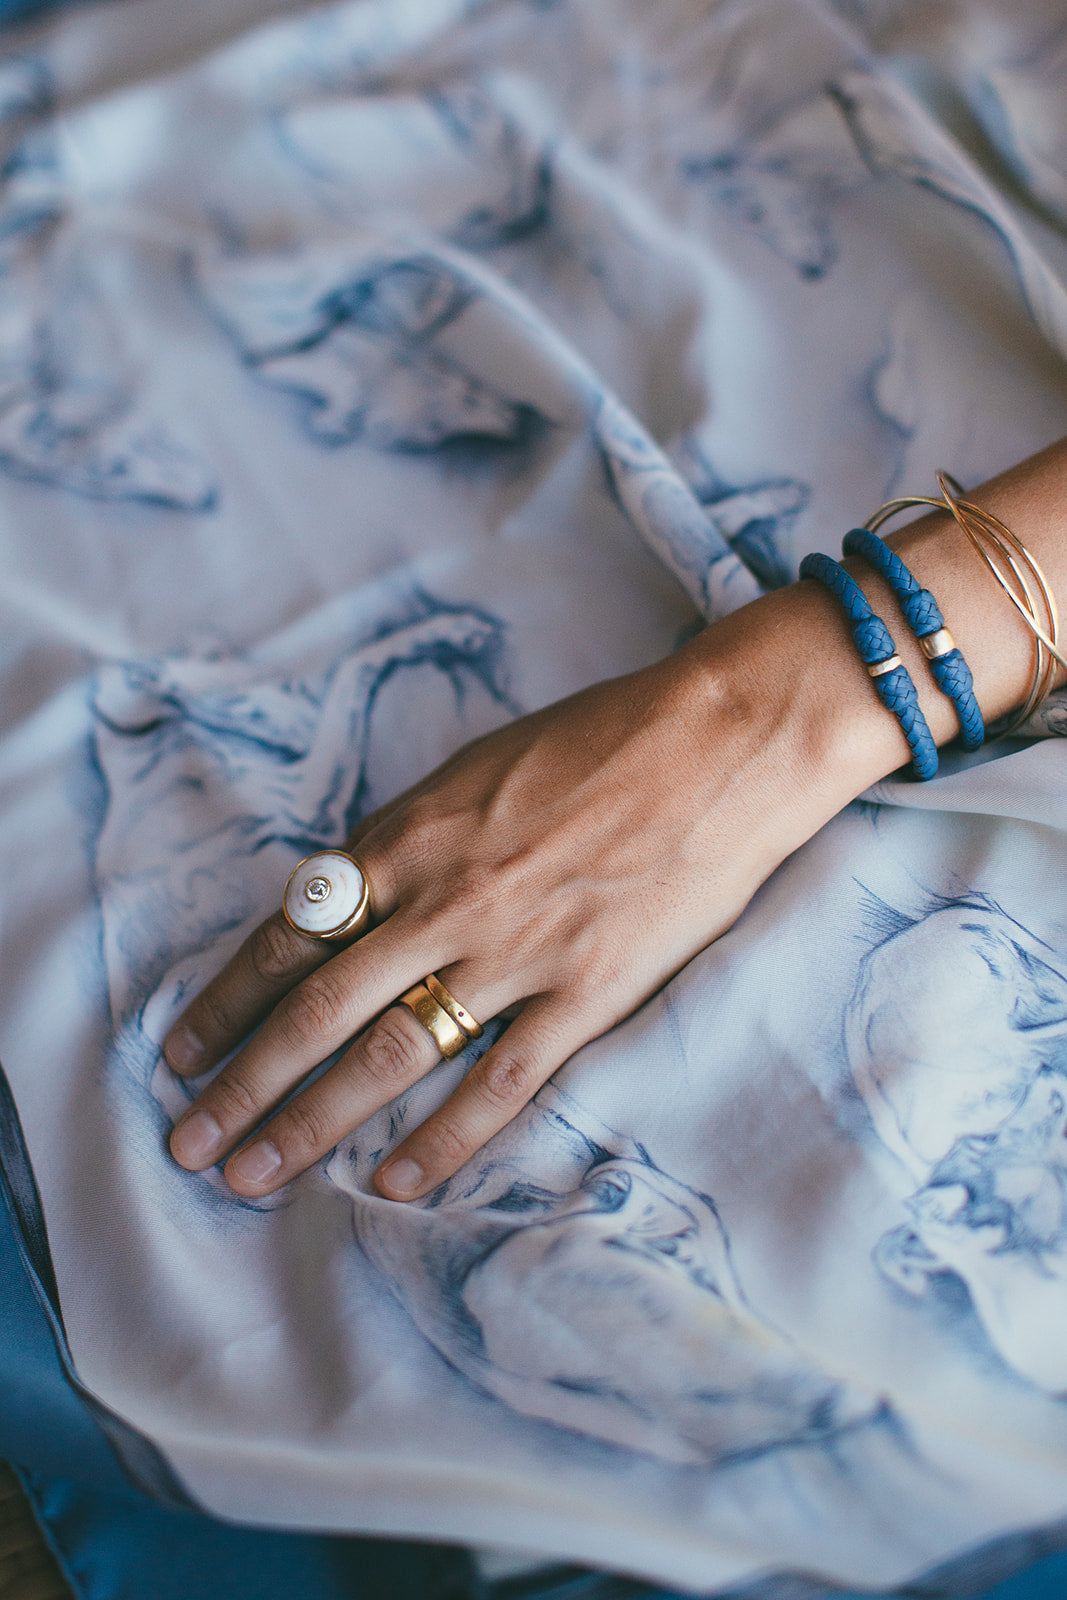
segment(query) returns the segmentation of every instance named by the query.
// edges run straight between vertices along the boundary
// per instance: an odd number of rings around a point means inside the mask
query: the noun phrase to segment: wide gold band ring
[[[371,920],[370,896],[366,875],[353,857],[338,848],[315,853],[299,862],[288,878],[283,894],[282,909],[287,922],[298,932],[310,938],[330,941],[357,937],[365,931]]]
[[[435,974],[429,973],[422,982],[433,997],[465,1034],[468,1039],[475,1039],[481,1036],[484,1030],[482,1026],[465,1007],[461,1005]]]
[[[449,1014],[430,991],[425,982],[420,982],[398,998],[398,1003],[407,1006],[433,1038],[443,1058],[451,1058],[464,1049],[469,1042],[468,1035]]]

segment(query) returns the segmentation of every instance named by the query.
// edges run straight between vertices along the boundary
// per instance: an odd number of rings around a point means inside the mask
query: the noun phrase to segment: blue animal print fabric
[[[14,1098],[3,1148],[22,1140],[38,1186],[73,1363],[141,1477],[152,1459],[190,1501],[234,1521],[512,1546],[696,1591],[820,1596],[833,1586],[962,1594],[1067,1541],[1067,748],[1067,695],[1054,696],[1019,737],[945,762],[932,784],[887,778],[785,862],[733,928],[620,1027],[582,1050],[487,1149],[425,1202],[395,1206],[371,1192],[374,1164],[451,1089],[482,1044],[437,1069],[270,1202],[252,1204],[168,1159],[166,1133],[190,1096],[159,1056],[168,1023],[278,900],[289,869],[477,735],[591,682],[658,659],[703,624],[782,582],[891,494],[929,492],[938,466],[972,485],[1067,432],[1067,28],[1056,0],[835,0],[334,0],[321,5],[114,3],[69,9],[0,35],[0,850],[1,1056]]]

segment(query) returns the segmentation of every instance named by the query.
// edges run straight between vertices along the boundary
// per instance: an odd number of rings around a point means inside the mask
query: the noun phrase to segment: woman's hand
[[[580,693],[470,744],[409,793],[365,822],[349,842],[367,876],[377,925],[341,951],[296,933],[278,912],[261,925],[173,1028],[164,1049],[177,1072],[199,1075],[263,1025],[178,1123],[170,1145],[178,1162],[198,1171],[233,1151],[224,1173],[237,1193],[259,1197],[294,1177],[437,1064],[440,1056],[429,1034],[397,997],[432,971],[481,1022],[511,1007],[518,1012],[443,1107],[407,1137],[376,1175],[380,1190],[395,1199],[418,1196],[446,1179],[511,1118],[575,1050],[622,1019],[735,920],[760,882],[877,770],[842,784],[825,780],[831,765],[792,646],[781,671],[781,617],[795,642],[797,613],[814,612],[849,666],[856,663],[832,603],[806,585],[747,607],[662,663]],[[259,1125],[321,1062],[348,1041],[344,1055],[260,1129]],[[870,691],[860,667],[857,683],[865,710]]]
[[[711,627],[673,657],[626,677],[600,684],[477,741],[359,828],[350,843],[367,875],[377,926],[339,953],[293,931],[278,912],[261,925],[173,1028],[163,1048],[174,1071],[204,1073],[263,1024],[175,1127],[171,1147],[179,1163],[198,1171],[230,1153],[225,1175],[237,1193],[259,1197],[291,1179],[437,1064],[432,1037],[397,998],[432,971],[481,1022],[511,1007],[515,1016],[447,1102],[389,1156],[375,1178],[387,1197],[416,1198],[446,1179],[511,1118],[576,1049],[623,1018],[736,919],[763,878],[848,801],[910,756],[899,722],[878,703],[836,601],[814,583],[800,583],[765,597]],[[976,695],[989,723],[1023,701],[1029,684],[1033,638],[945,514],[914,523],[893,540],[920,581],[936,593],[974,675]],[[978,498],[1020,532],[1059,592],[1067,592],[1067,549],[1062,516],[1067,440],[977,490]],[[883,581],[862,563],[850,563],[878,614],[887,617],[937,743],[957,733],[953,706],[933,685],[925,659]],[[348,1042],[337,1063],[270,1116],[320,1063]]]

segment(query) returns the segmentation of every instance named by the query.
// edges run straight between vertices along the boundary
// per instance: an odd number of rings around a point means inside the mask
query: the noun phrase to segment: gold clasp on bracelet
[[[926,657],[931,660],[947,654],[956,648],[953,636],[947,628],[942,628],[919,638],[920,645]]]

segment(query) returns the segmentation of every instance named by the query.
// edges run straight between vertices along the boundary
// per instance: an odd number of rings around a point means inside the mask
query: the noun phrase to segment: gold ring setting
[[[326,941],[357,937],[367,929],[371,914],[369,890],[365,874],[353,857],[337,848],[315,853],[299,862],[288,878],[282,900],[283,913],[290,926],[307,937]]]
[[[433,1038],[443,1058],[448,1059],[460,1053],[469,1042],[482,1034],[483,1028],[475,1019],[455,998],[433,973],[399,997],[398,1003],[408,1007]]]

